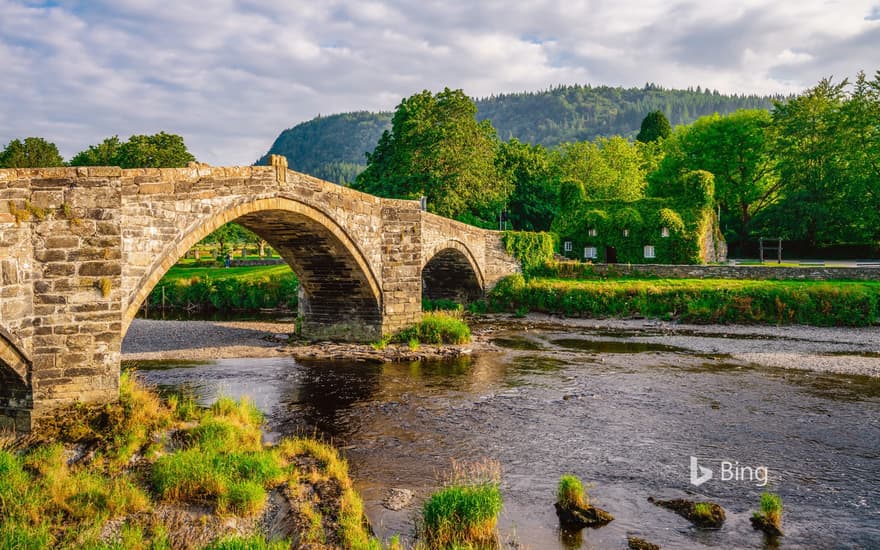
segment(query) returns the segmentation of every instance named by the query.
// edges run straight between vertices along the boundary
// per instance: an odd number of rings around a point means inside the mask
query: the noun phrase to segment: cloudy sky
[[[704,86],[727,92],[785,93],[801,91],[824,76],[851,77],[863,69],[870,75],[880,68],[880,0],[527,0],[523,1],[245,0],[0,0],[0,148],[13,138],[42,136],[56,143],[65,159],[108,136],[165,131],[182,134],[198,160],[218,165],[250,164],[266,151],[280,131],[315,116],[353,110],[390,110],[404,97],[423,89],[462,88],[471,96],[547,88],[563,82],[639,86],[650,80],[667,87]]]

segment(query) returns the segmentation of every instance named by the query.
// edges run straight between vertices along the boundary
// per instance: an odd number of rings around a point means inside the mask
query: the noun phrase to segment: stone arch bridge
[[[505,252],[500,233],[477,228],[421,211],[417,201],[382,199],[288,170],[284,157],[274,157],[272,166],[226,167],[195,165],[180,169],[123,169],[108,167],[0,170],[0,428],[27,430],[52,409],[72,401],[99,402],[117,398],[121,344],[128,327],[150,290],[189,248],[224,223],[234,220],[267,240],[291,266],[301,281],[300,312],[306,337],[370,341],[420,320],[422,294],[433,298],[478,297],[505,275],[519,270],[519,264]]]

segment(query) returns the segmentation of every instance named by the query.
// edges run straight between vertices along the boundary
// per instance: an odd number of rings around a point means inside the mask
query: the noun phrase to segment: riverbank
[[[880,377],[880,327],[849,328],[801,326],[690,325],[664,321],[637,319],[589,319],[569,318],[533,313],[521,318],[505,315],[486,315],[472,318],[473,341],[467,345],[421,346],[415,350],[406,345],[390,344],[381,350],[366,344],[306,343],[288,340],[294,323],[239,321],[235,322],[134,320],[123,344],[123,360],[208,360],[221,358],[293,356],[298,359],[350,359],[374,362],[434,359],[497,351],[501,349],[493,340],[493,335],[504,329],[515,329],[525,336],[536,330],[576,334],[586,340],[598,341],[617,340],[623,342],[666,345],[686,351],[750,365]]]

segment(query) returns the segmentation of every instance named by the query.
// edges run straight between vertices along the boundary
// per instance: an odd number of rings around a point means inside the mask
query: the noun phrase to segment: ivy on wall
[[[633,201],[613,200],[586,200],[577,182],[565,182],[571,188],[566,190],[566,198],[550,229],[558,235],[560,253],[568,258],[601,262],[688,264],[704,263],[705,259],[703,254],[704,242],[708,236],[719,238],[714,210],[714,186],[712,175],[706,172],[691,172],[681,177],[675,188],[676,194],[671,197],[649,197]]]
[[[557,246],[557,240],[554,234],[546,232],[506,231],[503,236],[504,244],[507,252],[520,261],[523,273],[527,275],[547,262],[552,260]]]

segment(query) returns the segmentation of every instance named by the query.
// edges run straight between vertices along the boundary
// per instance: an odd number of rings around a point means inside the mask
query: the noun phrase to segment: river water
[[[534,549],[625,548],[628,534],[642,537],[665,548],[822,548],[880,548],[880,379],[761,368],[663,346],[640,344],[609,335],[509,330],[496,333],[495,342],[505,351],[452,361],[383,365],[343,362],[297,362],[290,358],[219,360],[207,363],[136,363],[144,380],[170,392],[187,386],[205,404],[220,394],[249,396],[269,415],[269,437],[316,433],[329,438],[343,450],[375,531],[384,538],[398,532],[410,538],[420,503],[437,485],[437,477],[456,460],[494,459],[501,463],[504,510],[499,524],[502,540]],[[575,473],[588,484],[592,502],[617,518],[604,528],[573,533],[560,532],[553,507],[556,481],[562,473]],[[648,496],[716,501],[727,510],[727,521],[721,530],[698,530],[674,513],[648,503]],[[783,528],[787,536],[774,543],[752,529],[748,519],[764,489],[780,493],[784,502]],[[414,503],[398,513],[382,508],[381,501],[392,486],[414,491]],[[713,472],[713,478],[698,487],[690,483],[690,457]],[[759,466],[770,472],[766,487],[761,485]]]

